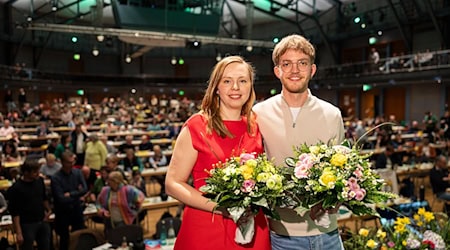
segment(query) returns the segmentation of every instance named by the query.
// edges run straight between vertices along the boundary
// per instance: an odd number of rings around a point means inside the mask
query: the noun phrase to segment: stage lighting
[[[201,42],[197,40],[192,40],[194,41],[187,41],[186,43],[186,47],[188,48],[195,49],[199,49],[201,46]]]

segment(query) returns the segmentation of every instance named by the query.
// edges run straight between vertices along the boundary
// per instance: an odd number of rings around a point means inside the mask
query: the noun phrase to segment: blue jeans
[[[46,222],[37,222],[35,223],[29,223],[21,224],[22,234],[24,241],[21,247],[22,250],[33,250],[33,242],[36,241],[37,245],[37,249],[42,250],[50,250],[50,242],[51,232],[49,224]]]
[[[338,230],[336,230],[331,232],[313,236],[287,236],[279,235],[271,231],[271,238],[272,250],[344,250],[343,246]]]

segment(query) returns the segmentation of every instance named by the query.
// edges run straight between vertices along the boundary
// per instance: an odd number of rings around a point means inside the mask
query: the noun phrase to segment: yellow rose
[[[240,166],[241,173],[245,180],[251,179],[253,175],[253,167],[250,166],[245,164],[245,165]]]
[[[377,243],[373,240],[371,239],[367,241],[366,246],[372,249],[375,249],[377,247]]]
[[[332,171],[325,169],[323,173],[322,174],[319,179],[319,183],[329,188],[333,188],[337,178]]]
[[[417,214],[420,215],[424,215],[426,212],[425,208],[419,208]]]
[[[309,149],[310,153],[311,153],[315,155],[319,154],[320,151],[320,147],[316,146],[310,146]]]
[[[335,166],[342,167],[347,163],[347,156],[339,153],[337,153],[333,155],[330,161],[331,164]]]
[[[400,234],[406,231],[406,227],[405,224],[397,224],[399,225],[395,225],[394,228],[394,229],[396,233],[400,233]]]
[[[359,231],[359,235],[364,236],[362,237],[367,237],[369,233],[369,230],[365,229],[366,228],[361,228]]]
[[[381,239],[384,239],[386,236],[386,232],[385,232],[380,229],[378,229],[377,234],[376,236]]]

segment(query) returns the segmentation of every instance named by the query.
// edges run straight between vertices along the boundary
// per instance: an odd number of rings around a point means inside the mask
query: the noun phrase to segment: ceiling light
[[[99,42],[103,42],[105,38],[104,35],[97,35],[97,41]]]
[[[99,51],[95,46],[92,51],[93,56],[98,56],[99,55]]]
[[[217,63],[218,61],[222,60],[222,58],[221,53],[217,53],[216,58]]]
[[[253,48],[251,45],[248,45],[246,48],[247,51],[250,52],[254,49]]]
[[[127,63],[131,63],[132,59],[128,53],[125,58],[125,62]]]
[[[170,61],[172,65],[174,65],[178,62],[177,61],[175,57],[172,57],[171,61]]]

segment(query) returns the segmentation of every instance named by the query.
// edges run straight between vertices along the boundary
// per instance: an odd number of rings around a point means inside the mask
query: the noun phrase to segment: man
[[[85,228],[83,214],[83,207],[80,199],[87,191],[86,183],[79,169],[73,168],[75,160],[75,155],[69,151],[65,151],[61,157],[61,162],[62,166],[61,170],[51,177],[51,188],[54,200],[55,220],[55,230],[60,238],[60,250],[64,250],[68,249],[69,237],[69,225],[73,231]]]
[[[450,201],[450,192],[447,191],[448,188],[450,188],[450,175],[447,166],[447,160],[445,156],[441,155],[436,158],[436,160],[435,165],[433,169],[431,169],[430,174],[430,183],[432,187],[433,192],[436,196],[437,198],[442,199],[448,201]]]
[[[119,152],[125,154],[127,149],[131,149],[135,150],[137,146],[133,145],[133,136],[131,135],[126,135],[124,143],[120,145],[118,150]]]
[[[309,82],[316,72],[315,57],[315,50],[312,44],[300,35],[292,35],[284,38],[275,46],[272,57],[274,65],[274,73],[281,82],[282,86],[282,93],[254,106],[254,110],[257,115],[257,121],[264,140],[265,149],[269,159],[274,157],[276,165],[284,165],[284,158],[293,156],[292,147],[303,144],[314,145],[320,142],[339,144],[344,138],[344,128],[341,114],[338,108],[312,95],[308,87]],[[329,217],[324,216],[320,205],[313,208],[303,216],[299,216],[294,210],[286,208],[279,208],[281,221],[270,220],[272,250],[325,249],[329,250],[336,249],[344,249],[337,228],[337,217],[334,211],[329,211]],[[329,219],[331,225],[327,228],[318,225],[313,221],[317,219]]]
[[[6,119],[5,118],[3,127],[0,128],[0,136],[5,137],[10,137],[14,134],[15,130],[13,126],[10,125],[10,120]]]
[[[83,124],[79,123],[75,125],[75,130],[71,132],[72,144],[74,148],[74,152],[76,155],[76,161],[75,165],[80,166],[84,165],[85,155],[85,144],[88,137],[87,134],[82,131],[82,125]]]
[[[47,223],[51,210],[49,204],[45,185],[43,179],[39,177],[39,171],[40,165],[37,159],[27,159],[21,166],[22,177],[14,183],[12,187],[8,189],[9,210],[13,218],[13,223],[16,234],[16,240],[23,250],[32,250],[34,241],[37,243],[37,248],[41,250],[46,250],[50,249],[50,242],[51,232],[49,224]]]
[[[56,158],[54,154],[52,154],[48,153],[46,159],[45,164],[41,167],[40,171],[44,176],[49,178],[59,171],[61,168],[62,167],[60,163],[56,161]]]

